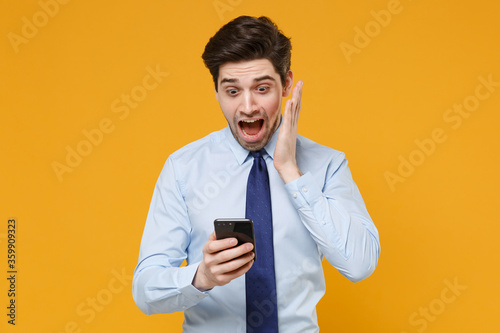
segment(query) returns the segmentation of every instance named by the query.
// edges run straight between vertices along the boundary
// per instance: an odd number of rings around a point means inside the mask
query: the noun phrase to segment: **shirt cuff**
[[[182,308],[188,308],[195,305],[203,299],[208,296],[208,291],[202,292],[192,285],[192,282],[196,273],[199,263],[183,267],[185,268],[182,272],[183,277],[180,280],[185,281],[185,285],[179,288],[179,292],[189,300],[191,304],[185,304]]]
[[[295,208],[299,209],[306,205],[309,205],[320,198],[322,195],[321,189],[317,186],[311,173],[307,171],[307,173],[295,180],[285,184],[285,188],[288,193],[290,199]]]

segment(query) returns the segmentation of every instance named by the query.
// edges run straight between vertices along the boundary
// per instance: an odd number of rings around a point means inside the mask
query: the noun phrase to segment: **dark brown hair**
[[[264,16],[258,18],[247,16],[240,16],[223,26],[209,41],[206,46],[202,57],[206,66],[212,75],[216,91],[218,88],[219,67],[228,62],[233,62],[246,61],[265,58],[271,62],[279,75],[283,86],[285,85],[287,74],[290,69],[291,55],[291,45],[290,38],[286,37],[270,19]]]

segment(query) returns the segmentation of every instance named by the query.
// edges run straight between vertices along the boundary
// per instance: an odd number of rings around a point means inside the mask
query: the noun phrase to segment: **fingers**
[[[300,105],[302,94],[303,81],[299,80],[296,84],[292,92],[292,97],[291,99],[294,105],[300,107]]]
[[[254,262],[253,259],[253,252],[245,256],[240,259],[236,259],[239,261],[232,260],[234,261],[229,262],[238,268],[234,269],[229,269],[227,273],[221,275],[219,281],[222,285],[228,283],[234,279],[241,276],[247,272],[252,266]],[[227,267],[230,268],[232,267]]]
[[[208,267],[212,278],[211,278],[213,285],[221,286],[228,283],[234,279],[239,277],[246,273],[253,265],[253,251],[243,256],[225,263],[216,266]]]
[[[286,101],[285,108],[285,119],[287,119],[289,115],[290,111],[292,107],[292,103],[293,103],[292,99],[290,99]]]
[[[203,260],[198,267],[192,282],[193,285],[200,290],[207,290],[211,289],[215,286],[219,286],[227,284],[232,280],[244,274],[249,270],[253,263],[254,256],[252,243],[247,243],[237,246],[237,238],[230,238],[217,240],[214,232],[209,237],[208,241],[204,245],[202,250],[203,254]]]
[[[302,93],[303,81],[301,80],[299,80],[294,88],[293,92],[292,93],[292,99],[295,98],[299,103],[300,104],[301,97]]]
[[[244,254],[231,259],[231,260],[224,261],[217,266],[217,270],[213,272],[223,274],[235,274],[245,265],[251,262],[253,262],[254,257],[254,253],[252,252],[246,252]]]
[[[232,280],[246,273],[251,267],[253,263],[254,255],[251,251],[254,246],[250,243],[246,243],[234,248],[227,249],[211,255],[209,254],[204,256],[204,270],[206,279],[210,281],[210,288],[217,285],[218,286],[224,285],[228,283]]]
[[[247,243],[237,246],[237,238],[229,238],[218,240],[214,240],[215,234],[211,234],[209,237],[209,241],[204,245],[203,249],[205,260],[210,265],[218,264],[233,260],[248,253],[253,250],[253,243]]]
[[[285,120],[290,121],[290,125],[296,125],[298,122],[298,116],[300,112],[301,107],[302,89],[303,85],[303,81],[299,80],[295,86],[292,92],[292,98],[287,101],[285,105]]]
[[[246,243],[236,247],[227,248],[216,253],[212,253],[211,264],[219,264],[228,262],[240,257],[252,251],[253,247],[252,243]]]
[[[298,81],[294,89],[292,97],[293,105],[295,107],[296,115],[297,116],[300,111],[301,107],[302,89],[303,85],[303,81]]]
[[[235,238],[229,238],[218,240],[211,240],[209,237],[209,241],[204,245],[204,252],[208,254],[214,254],[219,252],[223,250],[231,248],[237,245],[237,239]]]

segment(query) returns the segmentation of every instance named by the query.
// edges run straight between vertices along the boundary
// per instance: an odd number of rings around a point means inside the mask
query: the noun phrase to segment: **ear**
[[[283,88],[282,98],[283,97],[288,97],[291,92],[293,84],[293,73],[290,69],[287,74],[285,85]]]

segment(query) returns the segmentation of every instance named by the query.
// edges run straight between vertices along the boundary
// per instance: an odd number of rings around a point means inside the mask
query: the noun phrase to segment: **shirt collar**
[[[242,147],[234,137],[230,129],[229,124],[224,130],[227,142],[237,161],[240,165],[243,164],[250,155],[249,151]],[[273,159],[274,157],[274,152],[276,145],[278,137],[279,131],[281,127],[282,117],[280,120],[280,124],[277,130],[273,134],[271,138],[264,148],[269,156]]]

